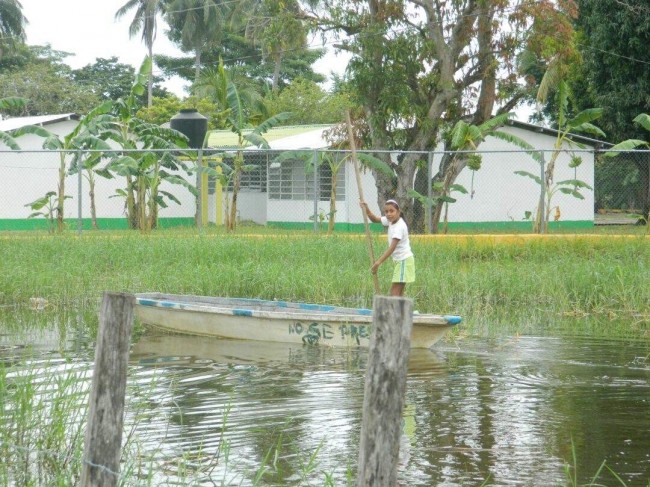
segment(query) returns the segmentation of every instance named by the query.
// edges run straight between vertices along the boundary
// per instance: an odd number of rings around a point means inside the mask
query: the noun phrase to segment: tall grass
[[[31,297],[42,297],[53,307],[95,307],[104,290],[132,292],[158,291],[172,293],[255,297],[369,307],[372,301],[373,289],[367,248],[362,238],[351,236],[324,237],[311,234],[245,236],[239,235],[183,233],[177,231],[155,233],[149,236],[124,233],[55,237],[22,237],[0,239],[0,305],[28,305]],[[475,236],[462,238],[414,238],[412,243],[416,256],[417,282],[406,289],[420,312],[457,313],[464,317],[463,330],[480,334],[492,334],[497,327],[512,332],[543,331],[565,317],[580,318],[584,327],[598,327],[607,322],[623,335],[647,337],[650,309],[650,242],[642,237],[564,237],[510,241]],[[380,281],[384,290],[389,288],[391,265],[385,264],[380,269]],[[375,238],[375,254],[379,255],[385,245],[384,236]]]
[[[83,441],[83,422],[86,406],[85,384],[77,379],[85,372],[62,361],[47,363],[35,363],[7,368],[0,362],[0,450],[4,459],[0,466],[0,479],[4,485],[74,485],[78,478]]]

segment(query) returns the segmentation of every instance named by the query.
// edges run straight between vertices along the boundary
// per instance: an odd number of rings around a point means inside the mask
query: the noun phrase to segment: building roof
[[[46,115],[21,117],[14,117],[2,120],[0,120],[0,131],[6,132],[30,125],[36,125],[43,126],[63,121],[72,120],[79,120],[79,115],[72,113],[68,113],[64,114]]]
[[[526,130],[556,137],[559,132],[558,130],[510,119],[506,123],[507,125]],[[598,148],[604,146],[610,146],[613,145],[604,141],[576,134],[570,134],[566,135],[568,139],[577,143],[588,145]]]
[[[300,149],[315,149],[329,147],[322,134],[333,125],[305,125],[303,126],[284,126],[272,128],[264,134],[264,138],[268,142],[271,149],[283,150]],[[237,148],[238,139],[236,134],[229,130],[214,130],[209,133],[208,142],[208,147],[230,149]],[[249,130],[244,133],[249,133],[253,130]],[[252,147],[247,143],[247,147]]]
[[[304,126],[290,126],[276,127],[268,131],[264,136],[272,149],[284,150],[301,149],[314,149],[327,148],[328,144],[323,137],[324,131],[330,129],[333,125],[306,125]],[[216,130],[210,132],[208,140],[208,148],[232,149],[237,147],[237,135],[228,130]],[[557,138],[558,130],[515,120],[508,120],[507,125],[529,131],[548,135]],[[572,141],[597,148],[612,145],[607,142],[576,134],[570,134],[566,137]]]

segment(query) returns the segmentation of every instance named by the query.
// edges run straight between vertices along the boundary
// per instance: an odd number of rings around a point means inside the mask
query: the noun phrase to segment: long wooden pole
[[[346,111],[346,119],[347,125],[352,158],[354,167],[359,197],[361,201],[365,201],[363,194],[363,191],[359,166],[356,154],[356,147],[352,127],[349,111]],[[368,246],[369,256],[371,261],[371,265],[373,265],[375,261],[372,237],[370,233],[368,216],[364,208],[362,211],[365,229],[366,238]],[[373,276],[374,287],[376,294],[380,294],[379,282],[376,272]]]

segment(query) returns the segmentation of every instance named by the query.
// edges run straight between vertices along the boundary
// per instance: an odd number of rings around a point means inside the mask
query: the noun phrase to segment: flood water
[[[517,486],[569,485],[565,466],[577,467],[578,484],[589,483],[604,462],[630,487],[650,485],[650,343],[573,337],[555,338],[526,336],[495,339],[465,339],[437,344],[432,351],[413,350],[409,365],[398,478],[402,486],[458,486],[483,485]],[[367,351],[220,340],[146,332],[132,344],[128,381],[125,435],[154,466],[152,485],[170,485],[187,475],[179,464],[194,466],[203,473],[194,477],[193,485],[253,485],[255,475],[265,467],[267,471],[259,485],[355,485]],[[30,335],[29,340],[42,343],[26,355],[17,332],[7,333],[0,339],[0,360],[11,367],[39,366],[65,355],[67,366],[79,368],[79,380],[89,384],[93,345],[54,331]],[[602,485],[621,485],[605,467],[596,482]],[[47,366],[42,373],[56,373],[62,368]],[[139,484],[132,478],[127,485]]]

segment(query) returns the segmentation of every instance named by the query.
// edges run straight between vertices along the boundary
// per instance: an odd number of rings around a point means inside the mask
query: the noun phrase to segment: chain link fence
[[[181,154],[147,151],[147,157],[130,157],[126,152],[58,151],[0,151],[0,231],[68,228],[75,231],[134,228],[146,218],[150,227],[225,225],[231,217],[240,225],[309,229],[318,232],[363,231],[363,217],[358,203],[360,197],[351,153],[343,151],[313,150],[289,151],[245,151],[239,161],[235,152],[211,150]],[[504,151],[400,153],[396,152],[358,152],[362,193],[374,212],[381,212],[384,197],[396,198],[405,208],[405,218],[414,233],[520,233],[570,231],[589,232],[605,224],[624,233],[631,225],[647,223],[650,188],[650,151],[637,151],[608,154],[592,150],[542,151]],[[403,192],[393,179],[381,176],[382,163],[410,182]],[[406,158],[417,168],[412,175],[399,174]],[[59,223],[60,183],[64,182],[63,220]],[[241,170],[239,181],[233,169],[238,163]],[[553,165],[553,178],[544,173]],[[233,187],[238,187],[236,202],[233,198]]]

